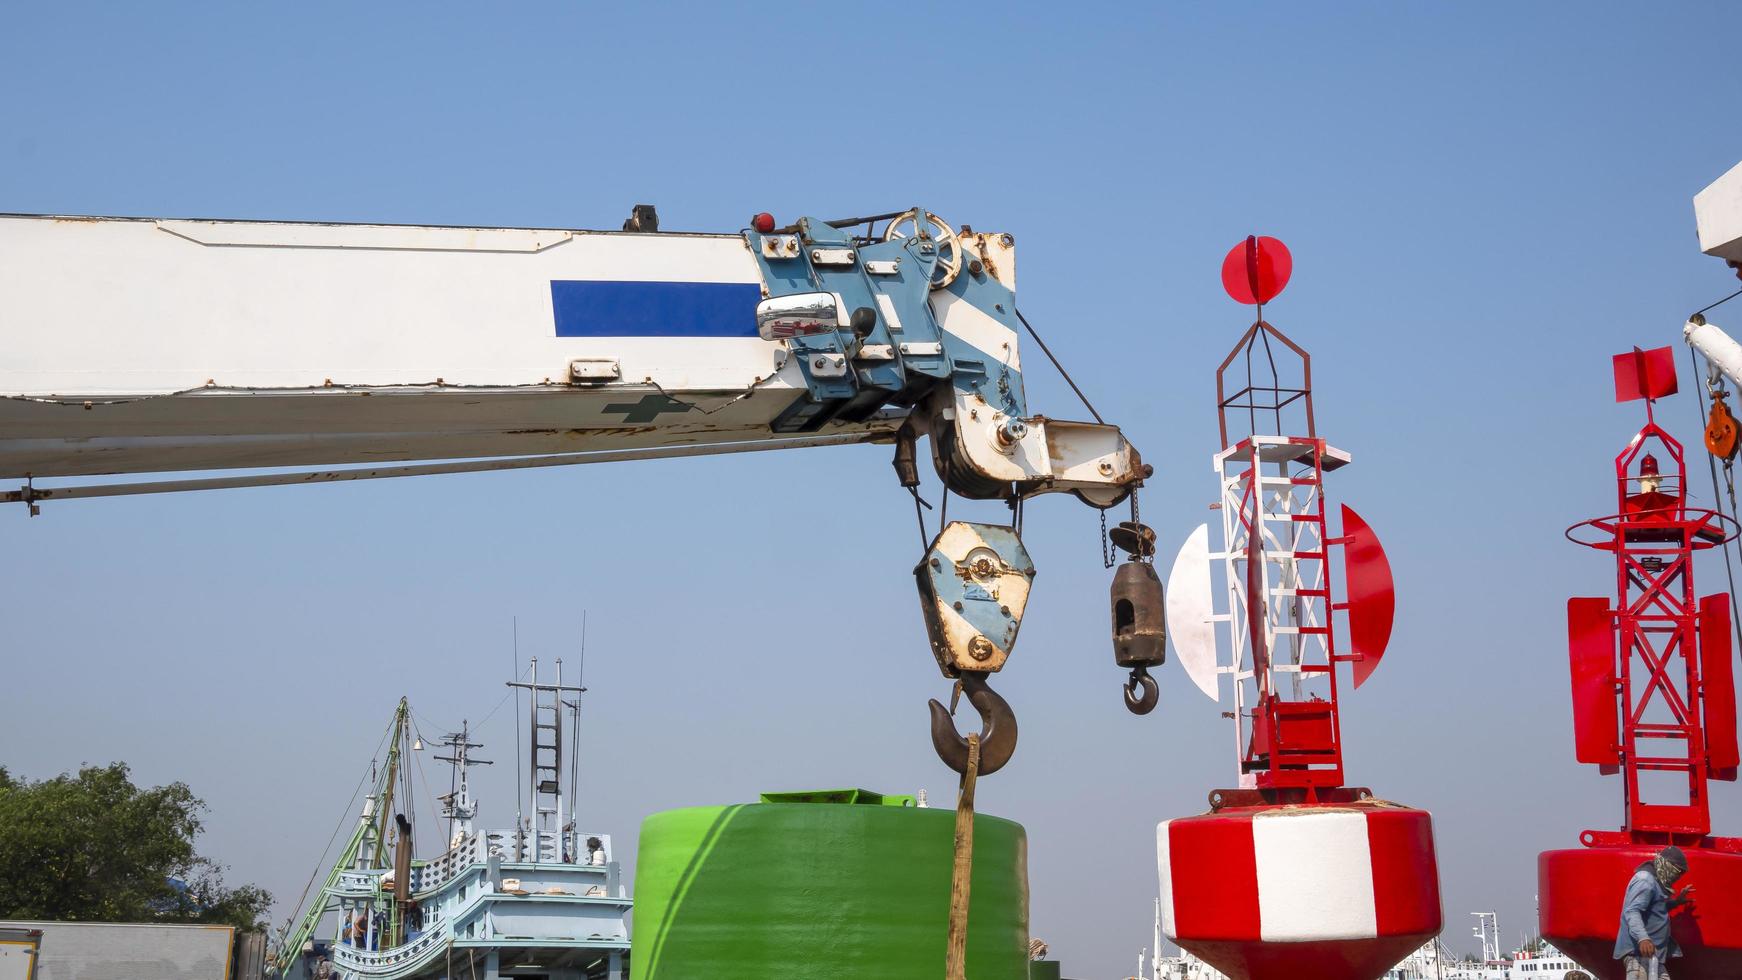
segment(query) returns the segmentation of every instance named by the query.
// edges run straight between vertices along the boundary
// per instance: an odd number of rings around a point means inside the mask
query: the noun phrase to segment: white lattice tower
[[[1252,733],[1263,693],[1274,692],[1293,702],[1320,700],[1332,707],[1331,723],[1334,736],[1336,691],[1331,587],[1326,563],[1327,537],[1322,487],[1324,471],[1348,463],[1348,456],[1311,437],[1253,434],[1219,452],[1214,459],[1220,489],[1224,550],[1215,556],[1223,567],[1228,611],[1214,617],[1228,626],[1228,655],[1220,670],[1233,676],[1236,757],[1240,765],[1240,788],[1256,788],[1258,780],[1248,763],[1256,748]],[[1337,782],[1341,781],[1340,758],[1335,765]]]

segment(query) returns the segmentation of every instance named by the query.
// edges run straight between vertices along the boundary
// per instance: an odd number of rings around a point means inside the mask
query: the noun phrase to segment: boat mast
[[[1161,917],[1160,899],[1158,896],[1154,902],[1154,915],[1153,940],[1151,958],[1151,973],[1154,980],[1160,980]]]
[[[570,710],[570,763],[568,789],[569,800],[567,822],[562,825],[565,831],[572,833],[578,830],[578,797],[580,746],[579,741],[579,718],[581,707],[581,695],[577,693],[572,701],[565,700],[561,703]],[[581,693],[585,693],[585,664],[588,618],[587,610],[583,610],[580,647],[579,675],[577,679]]]
[[[389,827],[401,756],[401,749],[408,722],[408,700],[402,697],[397,708],[386,766],[377,792],[378,804],[374,810],[378,821],[368,854],[362,856],[368,863],[364,866],[372,868],[385,867],[384,845]]]
[[[562,775],[563,747],[561,719],[564,693],[580,694],[584,688],[562,685],[559,658],[557,683],[544,685],[538,681],[538,662],[535,656],[529,660],[531,675],[529,684],[511,680],[507,686],[528,691],[530,706],[530,735],[528,770],[531,781],[529,796],[533,814],[531,847],[522,859],[536,863],[542,860],[541,848],[544,833],[551,832],[554,845],[552,860],[561,861],[566,858],[562,829]]]
[[[452,771],[449,794],[439,798],[443,808],[442,813],[447,819],[447,841],[450,848],[455,845],[455,821],[459,821],[461,834],[468,836],[473,832],[472,819],[476,816],[477,806],[469,794],[467,771],[472,765],[491,765],[493,761],[471,758],[468,750],[483,747],[482,743],[470,743],[469,738],[469,720],[463,720],[461,733],[448,733],[438,744],[448,749],[451,755],[434,757],[436,761],[449,763]]]
[[[379,770],[369,795],[365,799],[353,834],[328,872],[320,891],[310,903],[295,927],[285,932],[273,958],[272,968],[279,977],[287,974],[298,961],[303,946],[313,935],[328,909],[328,897],[344,871],[372,866],[373,856],[366,852],[379,850],[376,817],[387,808],[381,801],[391,799],[391,770]],[[391,743],[390,760],[396,764],[400,740],[406,725],[409,709],[407,699],[401,698],[385,738]]]

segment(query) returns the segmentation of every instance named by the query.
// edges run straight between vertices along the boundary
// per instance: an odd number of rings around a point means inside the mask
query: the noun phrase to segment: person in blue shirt
[[[1665,965],[1670,958],[1682,955],[1670,931],[1670,911],[1691,900],[1692,887],[1672,895],[1674,884],[1686,873],[1688,866],[1686,856],[1678,847],[1670,846],[1660,851],[1653,859],[1641,864],[1628,883],[1621,911],[1621,919],[1614,955],[1624,965],[1626,980],[1670,980]]]

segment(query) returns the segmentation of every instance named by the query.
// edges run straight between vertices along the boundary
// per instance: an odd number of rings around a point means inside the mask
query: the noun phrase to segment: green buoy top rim
[[[648,824],[676,819],[695,819],[706,815],[710,820],[727,813],[747,817],[753,812],[769,816],[779,813],[796,816],[803,811],[813,811],[820,817],[825,813],[837,813],[841,819],[883,821],[884,817],[874,814],[887,814],[894,819],[896,813],[912,814],[916,820],[923,814],[926,820],[954,817],[954,807],[928,808],[921,806],[916,795],[879,793],[861,788],[760,793],[756,803],[715,804],[676,808],[654,813],[645,818]],[[1021,833],[1021,825],[1005,818],[981,812],[974,815],[977,826],[990,822],[1007,823]]]
[[[760,793],[759,802],[765,804],[834,804],[861,805],[911,808],[917,806],[916,796],[907,794],[884,794],[861,788],[850,788]]]

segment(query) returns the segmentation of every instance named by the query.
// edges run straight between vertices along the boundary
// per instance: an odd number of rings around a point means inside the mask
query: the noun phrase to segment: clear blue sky
[[[1271,317],[1316,354],[1321,431],[1357,458],[1330,491],[1360,509],[1389,545],[1402,599],[1391,656],[1345,709],[1351,781],[1436,812],[1449,939],[1467,949],[1470,910],[1498,908],[1508,939],[1533,926],[1534,854],[1620,820],[1620,786],[1572,763],[1561,602],[1611,582],[1604,560],[1561,541],[1563,526],[1609,507],[1607,468],[1640,414],[1609,402],[1608,356],[1633,344],[1674,343],[1684,315],[1735,287],[1722,264],[1698,255],[1688,198],[1742,157],[1734,3],[823,5],[52,4],[0,9],[0,211],[610,228],[648,201],[670,229],[736,230],[753,211],[836,216],[924,204],[951,220],[1019,237],[1022,307],[1158,470],[1143,507],[1169,555],[1213,500],[1213,367],[1246,322],[1216,280],[1222,253],[1248,231],[1279,235],[1294,249],[1297,276]],[[438,727],[488,712],[510,670],[510,617],[520,617],[522,653],[575,657],[581,611],[590,610],[584,822],[632,846],[641,817],[668,806],[750,800],[761,790],[854,785],[948,797],[953,785],[926,741],[924,699],[942,693],[911,594],[912,516],[880,449],[71,504],[0,515],[1,763],[32,777],[121,758],[147,783],[184,779],[212,804],[205,848],[247,879],[294,899],[401,692]],[[1022,748],[1006,770],[982,784],[979,805],[1029,827],[1034,930],[1082,977],[1122,977],[1150,936],[1155,821],[1201,810],[1206,791],[1232,778],[1224,723],[1171,664],[1158,713],[1138,720],[1120,708],[1093,512],[1059,498],[1030,509],[1027,540],[1042,571],[1021,644],[1000,685],[1022,717]],[[1037,368],[1030,403],[1069,417],[1068,391]],[[1742,834],[1742,792],[1718,791],[1719,830]],[[506,711],[482,732],[494,759],[513,755]],[[1692,397],[1662,408],[1685,439],[1697,441]],[[513,768],[500,763],[484,777],[502,818]]]

